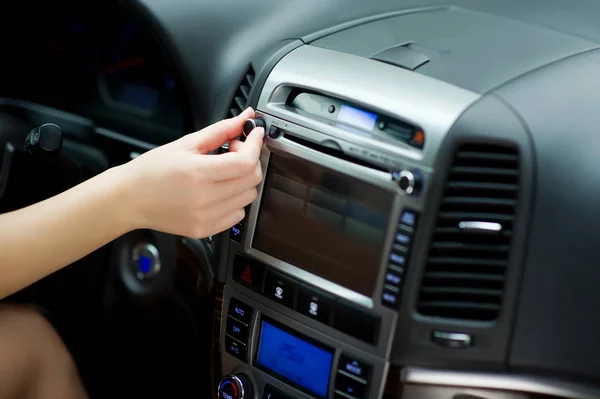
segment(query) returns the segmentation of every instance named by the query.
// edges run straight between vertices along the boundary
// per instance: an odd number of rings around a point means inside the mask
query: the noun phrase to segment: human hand
[[[123,200],[130,213],[134,229],[147,228],[173,234],[197,238],[204,238],[228,229],[243,219],[245,215],[244,208],[258,197],[256,187],[262,180],[263,176],[259,160],[265,129],[258,128],[251,132],[244,142],[234,139],[242,133],[244,121],[255,116],[253,109],[249,108],[237,117],[221,121],[197,132],[189,134],[175,141],[145,153],[121,167],[126,177],[127,187]],[[208,154],[223,145],[226,141],[230,141],[228,154]]]

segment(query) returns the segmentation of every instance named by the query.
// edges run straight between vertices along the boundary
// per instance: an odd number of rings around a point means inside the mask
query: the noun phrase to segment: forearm
[[[131,217],[131,209],[127,209],[126,180],[117,167],[99,175],[61,194],[23,209],[0,215],[0,299],[23,288],[94,251],[135,227]]]

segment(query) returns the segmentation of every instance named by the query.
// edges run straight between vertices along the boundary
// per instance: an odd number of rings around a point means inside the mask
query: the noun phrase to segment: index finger
[[[255,116],[253,108],[247,108],[247,109],[234,118],[226,119],[211,125],[195,133],[197,140],[194,144],[198,151],[205,154],[212,151],[216,150],[229,140],[234,139],[242,134],[243,126],[246,120]]]

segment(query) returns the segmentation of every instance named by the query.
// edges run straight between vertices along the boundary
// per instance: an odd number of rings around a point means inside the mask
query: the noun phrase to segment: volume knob
[[[246,137],[257,127],[261,127],[266,130],[266,123],[264,119],[262,118],[257,118],[255,119],[247,119],[243,127],[243,132]]]
[[[399,187],[405,194],[410,195],[418,194],[422,187],[422,177],[421,173],[417,170],[409,171],[405,170],[400,172],[397,179]]]
[[[218,389],[218,399],[249,399],[253,398],[253,391],[251,382],[245,375],[241,374],[237,375],[232,374],[223,378],[220,383]]]

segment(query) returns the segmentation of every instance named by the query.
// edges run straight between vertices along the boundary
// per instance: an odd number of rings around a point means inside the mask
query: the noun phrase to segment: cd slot
[[[351,163],[372,169],[388,173],[389,169],[368,161],[347,154],[340,149],[334,148],[307,140],[293,135],[286,131],[285,138],[288,140],[319,152]]]

